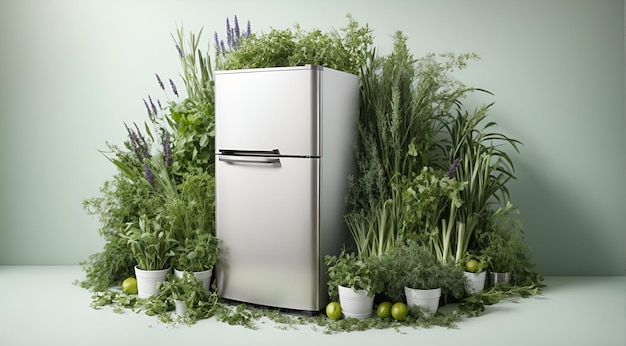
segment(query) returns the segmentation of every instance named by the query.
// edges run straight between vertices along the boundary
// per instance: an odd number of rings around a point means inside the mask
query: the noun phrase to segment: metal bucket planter
[[[508,283],[510,282],[511,274],[510,272],[500,273],[494,272],[490,272],[489,275],[489,287],[493,287],[497,284],[500,283]]]

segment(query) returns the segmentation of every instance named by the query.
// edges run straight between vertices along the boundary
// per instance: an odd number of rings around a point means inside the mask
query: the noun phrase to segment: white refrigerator
[[[216,233],[221,242],[221,257],[216,269],[217,288],[220,295],[228,300],[266,307],[313,312],[321,310],[328,302],[326,268],[322,261],[326,254],[338,254],[351,237],[344,221],[348,175],[355,171],[352,150],[356,133],[359,107],[359,81],[356,75],[314,65],[294,67],[215,71]]]

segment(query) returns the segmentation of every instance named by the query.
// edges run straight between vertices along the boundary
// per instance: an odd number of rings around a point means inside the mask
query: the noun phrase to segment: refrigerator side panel
[[[353,146],[356,138],[359,109],[359,85],[358,76],[334,70],[327,69],[323,71],[321,87],[322,133],[322,151],[320,204],[321,208],[320,249],[320,290],[326,290],[328,277],[323,261],[323,257],[328,254],[338,255],[344,245],[348,248],[353,247],[353,241],[344,219],[347,209],[344,201],[348,191],[348,175],[356,173],[356,165],[354,161]],[[328,299],[325,293],[323,298]]]
[[[243,157],[218,155],[216,161],[216,222],[216,232],[221,241],[222,252],[216,275],[218,292],[226,299],[280,308],[314,311],[319,309],[317,258],[319,239],[319,197],[319,159]]]

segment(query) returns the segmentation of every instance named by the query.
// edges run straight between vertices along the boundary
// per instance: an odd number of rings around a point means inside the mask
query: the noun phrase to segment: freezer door
[[[266,150],[279,149],[282,155],[311,156],[321,156],[319,137],[320,128],[319,91],[320,68],[316,66],[300,66],[302,67],[257,69],[226,71],[217,71],[215,77],[215,103],[216,149],[235,149]]]
[[[216,225],[217,236],[221,239],[222,252],[216,275],[218,291],[223,298],[243,302],[273,307],[311,311],[319,311],[319,195],[319,159],[274,157],[217,155],[216,164]]]

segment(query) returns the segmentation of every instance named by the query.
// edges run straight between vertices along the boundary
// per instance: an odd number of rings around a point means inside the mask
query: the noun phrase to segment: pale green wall
[[[403,30],[416,57],[428,52],[476,52],[483,58],[458,76],[466,83],[493,91],[495,97],[471,99],[471,103],[496,101],[492,115],[506,133],[524,142],[521,154],[516,156],[518,180],[511,185],[513,203],[520,207],[538,270],[548,275],[623,275],[625,270],[626,178],[626,142],[624,36],[624,1],[504,1],[498,0],[358,1],[190,1],[68,0],[46,1],[3,0],[0,4],[0,155],[0,264],[75,264],[101,249],[103,243],[97,233],[98,221],[86,215],[81,206],[82,199],[96,195],[101,184],[113,174],[113,167],[96,150],[105,148],[105,140],[121,144],[125,135],[123,122],[143,121],[145,114],[141,98],[149,94],[160,97],[153,74],[176,78],[179,71],[170,36],[181,23],[193,32],[205,25],[207,45],[214,31],[224,32],[225,17],[237,14],[242,22],[250,18],[254,31],[289,27],[297,21],[306,29],[319,28],[324,30],[345,26],[348,11],[361,23],[368,23],[375,32],[378,47],[388,52],[391,34],[398,29]]]

